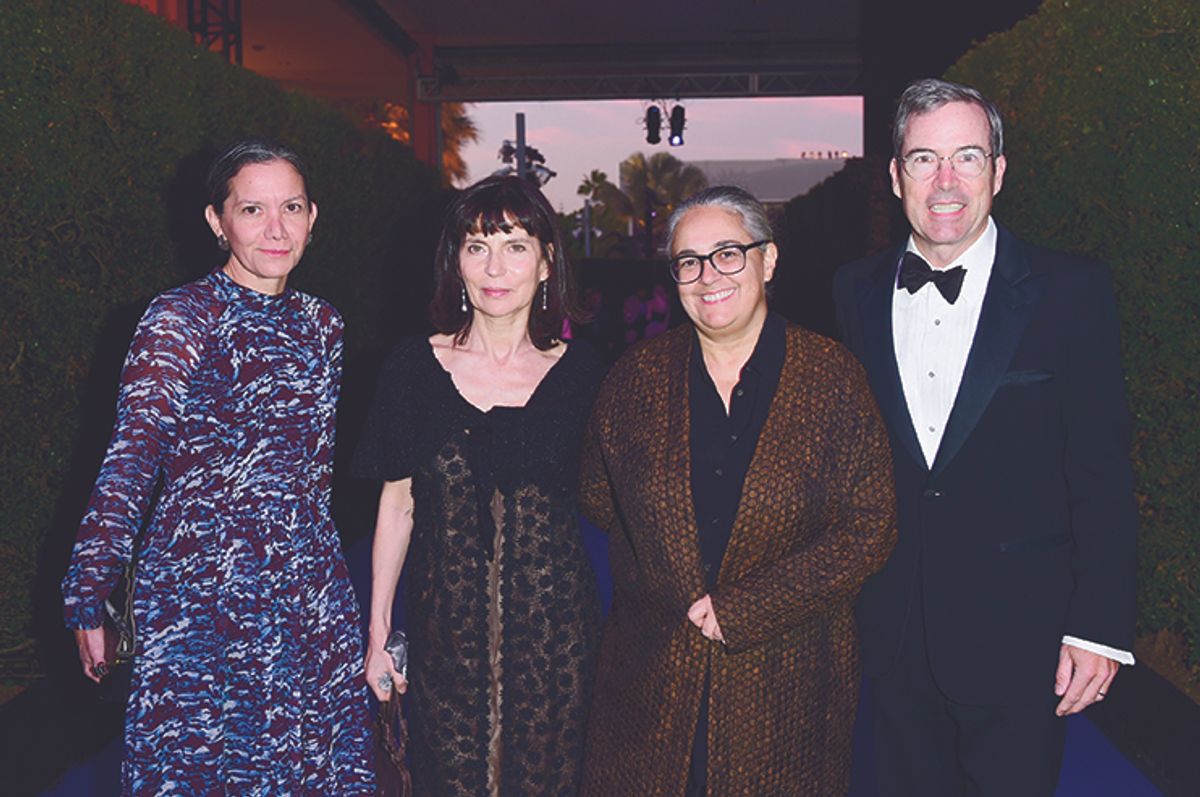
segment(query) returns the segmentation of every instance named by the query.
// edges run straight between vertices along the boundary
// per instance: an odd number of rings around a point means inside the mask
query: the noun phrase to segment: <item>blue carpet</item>
[[[1064,761],[1055,797],[1162,797],[1161,793],[1125,758],[1120,754],[1085,716],[1077,715],[1068,720]],[[42,797],[116,797],[119,793],[120,744],[116,740],[89,761],[67,773],[54,788],[43,792]],[[850,797],[876,797],[877,791],[873,759],[869,699],[866,693],[860,703],[855,734],[855,760]],[[590,524],[585,523],[583,532],[585,544],[592,558],[605,610],[611,602],[612,585],[607,563],[607,537]],[[352,580],[365,617],[370,593],[370,539],[361,539],[345,552]],[[398,607],[398,623],[402,621],[403,607]]]

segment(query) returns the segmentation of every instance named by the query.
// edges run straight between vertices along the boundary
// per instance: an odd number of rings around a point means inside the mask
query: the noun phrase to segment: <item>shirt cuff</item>
[[[1062,643],[1114,660],[1121,664],[1128,665],[1136,664],[1132,653],[1070,636],[1063,636]]]
[[[98,628],[102,626],[107,615],[103,602],[99,604],[81,605],[74,602],[66,606],[65,615],[65,625],[70,630],[81,629],[85,630]]]

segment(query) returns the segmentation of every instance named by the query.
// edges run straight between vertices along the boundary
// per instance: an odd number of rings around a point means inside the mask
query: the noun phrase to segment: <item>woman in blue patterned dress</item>
[[[342,321],[330,304],[285,287],[311,236],[318,209],[308,196],[303,166],[293,152],[277,144],[252,138],[235,144],[219,157],[210,171],[207,220],[229,260],[206,277],[155,297],[137,329],[123,370],[114,433],[81,526],[63,589],[67,627],[74,628],[84,673],[99,682],[112,660],[112,643],[102,625],[103,606],[132,554],[134,539],[149,513],[138,556],[133,608],[139,639],[126,718],[123,794],[354,795],[374,793],[365,686],[358,668],[362,655],[358,610],[329,509],[335,411],[340,379]]]

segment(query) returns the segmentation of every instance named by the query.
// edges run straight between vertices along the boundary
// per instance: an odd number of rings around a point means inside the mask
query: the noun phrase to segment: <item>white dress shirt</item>
[[[954,403],[976,329],[995,255],[997,231],[990,217],[985,231],[963,254],[954,265],[962,265],[966,271],[959,296],[954,304],[947,302],[937,287],[928,283],[914,294],[903,288],[893,291],[892,320],[893,340],[902,387],[911,418],[928,468],[932,466],[948,419]],[[907,250],[921,255],[910,236]]]
[[[893,344],[905,400],[927,467],[932,467],[949,417],[955,401],[975,333],[995,258],[997,233],[994,221],[990,217],[985,232],[950,267],[962,265],[966,272],[956,303],[948,303],[934,284],[928,283],[914,294],[901,287],[893,291],[892,314]],[[1134,657],[1128,652],[1065,635],[1063,643],[1127,664],[1134,664]],[[921,255],[910,235],[907,250]]]

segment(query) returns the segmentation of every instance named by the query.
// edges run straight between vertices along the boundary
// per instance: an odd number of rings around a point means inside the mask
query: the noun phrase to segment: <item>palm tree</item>
[[[444,183],[448,185],[465,183],[470,177],[468,168],[461,154],[466,144],[477,142],[480,136],[477,126],[467,114],[467,104],[453,102],[442,102],[441,108],[442,154],[442,175]]]
[[[445,185],[463,183],[469,179],[469,171],[461,153],[465,144],[479,141],[479,131],[473,120],[466,114],[467,107],[464,103],[442,102],[441,108],[442,160],[442,178]],[[392,138],[404,144],[410,144],[411,140],[409,129],[409,110],[404,104],[383,102],[373,106],[368,112],[364,121],[367,127],[380,127]]]
[[[613,187],[609,181],[606,173],[602,170],[594,169],[587,176],[586,174],[577,189],[577,195],[588,197],[595,201],[601,201],[598,194],[610,187]]]
[[[614,184],[609,181],[606,172],[594,169],[584,177],[577,189],[577,194],[588,198],[591,205],[591,223],[594,234],[592,251],[593,255],[602,257],[614,255],[627,248],[626,243],[632,231],[632,205],[628,197]]]
[[[614,226],[613,231],[625,229],[625,220],[633,217],[634,207],[629,197],[617,186],[609,181],[606,172],[594,169],[583,180],[577,190],[577,194],[589,198],[597,210],[603,210],[608,217],[620,221],[620,227]]]
[[[620,186],[630,204],[631,215],[638,231],[645,237],[647,254],[651,254],[662,241],[667,218],[680,203],[707,186],[707,177],[696,167],[685,163],[666,152],[655,153],[649,159],[641,152],[630,155],[620,165]]]
[[[641,239],[644,255],[653,256],[662,242],[667,218],[680,203],[707,185],[707,178],[697,167],[686,164],[669,154],[660,152],[647,159],[643,153],[633,153],[620,164],[620,188],[611,183],[604,172],[595,169],[581,181],[576,193],[590,198],[594,204],[593,225],[607,235]],[[651,230],[647,235],[647,219]]]

